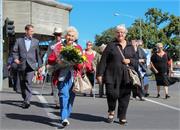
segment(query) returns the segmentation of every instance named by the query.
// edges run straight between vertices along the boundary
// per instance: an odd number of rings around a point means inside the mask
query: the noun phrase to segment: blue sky
[[[78,29],[79,33],[79,44],[84,48],[86,43],[85,42],[89,40],[94,41],[94,38],[96,34],[100,34],[105,30],[111,27],[113,27],[119,24],[125,24],[127,28],[128,27],[134,22],[134,18],[127,17],[122,15],[116,16],[112,15],[117,12],[121,14],[144,18],[144,15],[148,8],[157,8],[162,9],[163,12],[168,12],[177,16],[179,16],[180,14],[180,0],[56,0],[64,3],[69,4],[73,6],[73,8],[70,14],[70,25],[74,26]]]

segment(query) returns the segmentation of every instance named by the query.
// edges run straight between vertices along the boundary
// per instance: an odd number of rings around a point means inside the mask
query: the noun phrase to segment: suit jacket
[[[21,63],[17,65],[17,68],[20,70],[25,70],[25,69],[27,65],[27,64],[34,70],[35,70],[42,65],[42,61],[40,57],[39,48],[39,43],[38,45],[39,41],[37,39],[33,38],[32,39],[30,49],[27,51],[25,44],[25,38],[18,38],[16,41],[16,42],[13,49],[13,58],[15,59],[19,59]]]
[[[137,50],[138,55],[138,59],[144,59],[145,61],[145,63],[139,63],[140,67],[141,67],[143,72],[146,72],[147,70],[147,63],[146,65],[147,58],[144,50],[142,49],[144,48],[138,47]],[[138,72],[138,69],[137,70]]]

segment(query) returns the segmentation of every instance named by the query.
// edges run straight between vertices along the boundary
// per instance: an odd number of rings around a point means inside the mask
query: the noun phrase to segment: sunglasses
[[[87,46],[92,46],[92,44],[87,44]]]
[[[63,34],[57,33],[53,34],[56,36],[61,36]]]

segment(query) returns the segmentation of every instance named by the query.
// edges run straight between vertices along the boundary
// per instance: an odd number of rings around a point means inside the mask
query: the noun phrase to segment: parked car
[[[180,80],[180,67],[173,67],[173,70],[171,74],[171,77],[177,79],[179,82]]]

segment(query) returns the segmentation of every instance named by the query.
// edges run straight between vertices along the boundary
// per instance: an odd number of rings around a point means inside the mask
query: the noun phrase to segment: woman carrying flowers
[[[68,119],[71,113],[72,109],[73,101],[74,103],[75,93],[72,91],[74,78],[77,74],[81,74],[80,68],[82,68],[82,64],[79,64],[83,62],[82,50],[81,46],[76,43],[75,41],[77,41],[78,37],[78,32],[75,27],[68,27],[66,31],[65,32],[65,40],[62,46],[58,57],[57,57],[55,62],[59,64],[59,68],[60,68],[58,73],[56,73],[57,77],[56,79],[58,83],[59,94],[60,108],[60,115],[62,122],[62,124],[65,128],[65,126],[69,125],[69,123]]]

